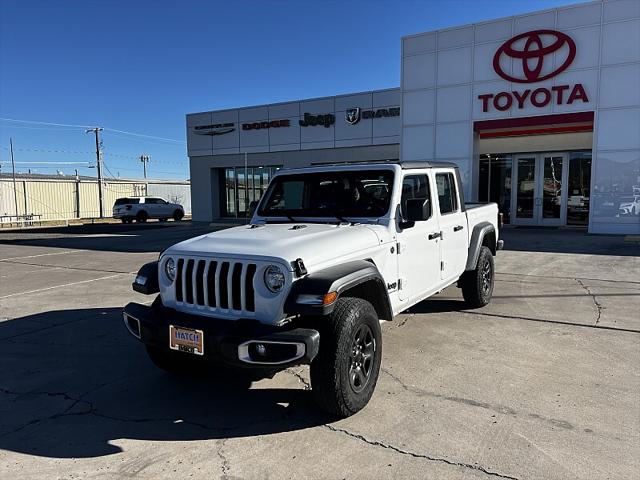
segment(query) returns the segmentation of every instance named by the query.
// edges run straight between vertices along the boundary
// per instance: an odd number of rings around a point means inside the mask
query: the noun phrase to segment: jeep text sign
[[[540,82],[555,77],[567,69],[574,60],[576,53],[576,44],[567,34],[553,30],[536,30],[520,34],[506,41],[497,49],[493,58],[493,68],[500,77],[513,83],[527,84]],[[558,85],[549,87],[529,88],[493,93],[479,94],[477,98],[482,102],[482,112],[488,112],[492,106],[496,111],[505,111],[515,106],[520,109],[530,106],[541,108],[553,103],[557,105],[571,104],[577,101],[590,102],[582,83],[571,85]],[[512,71],[505,71],[501,63],[504,58],[512,67]]]

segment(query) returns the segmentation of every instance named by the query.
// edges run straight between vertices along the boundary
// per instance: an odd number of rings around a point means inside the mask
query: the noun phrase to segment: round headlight
[[[168,279],[172,282],[175,280],[176,272],[176,267],[175,262],[173,258],[168,258],[165,262],[165,273]]]
[[[283,272],[279,266],[271,265],[266,268],[264,275],[264,280],[265,284],[270,291],[274,293],[280,292],[283,288],[285,284],[285,276]]]

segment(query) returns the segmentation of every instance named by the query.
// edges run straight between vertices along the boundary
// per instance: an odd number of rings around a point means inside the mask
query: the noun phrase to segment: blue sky
[[[400,86],[400,36],[578,2],[569,0],[534,0],[314,1],[264,1],[72,0],[52,1],[0,0],[0,117],[72,125],[99,125],[107,128],[174,140],[170,141],[130,135],[107,130],[103,134],[104,160],[113,176],[142,177],[142,166],[137,157],[143,153],[150,155],[149,174],[151,178],[188,178],[184,117],[186,113]],[[85,166],[95,161],[93,137],[79,128],[0,121],[0,163],[3,172],[9,171],[9,137],[13,138],[18,169],[49,173],[59,170],[69,175],[77,167],[82,174],[96,174]],[[55,165],[22,162],[60,162]]]

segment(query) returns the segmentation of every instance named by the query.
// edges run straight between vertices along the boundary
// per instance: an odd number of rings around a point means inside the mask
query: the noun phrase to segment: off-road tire
[[[148,213],[146,211],[142,210],[137,213],[135,218],[138,223],[143,223],[147,221],[149,217]]]
[[[464,299],[467,305],[471,308],[478,308],[483,307],[490,303],[494,286],[494,280],[495,276],[493,255],[488,247],[482,246],[480,251],[475,269],[464,273],[460,282]]]
[[[172,217],[176,222],[181,221],[184,216],[184,212],[182,210],[176,209],[178,210],[175,210]]]
[[[342,418],[352,415],[366,406],[372,395],[377,382],[382,356],[382,344],[380,324],[375,310],[370,303],[362,299],[346,297],[338,299],[331,315],[325,320],[320,330],[320,349],[318,355],[311,364],[310,373],[313,397],[318,405],[327,412]],[[373,348],[370,360],[365,360],[363,354],[356,354],[356,333],[364,331],[368,338],[373,341]],[[350,376],[357,364],[361,365],[361,371],[366,377],[366,382],[356,382],[355,388]],[[366,347],[359,352],[367,352]]]

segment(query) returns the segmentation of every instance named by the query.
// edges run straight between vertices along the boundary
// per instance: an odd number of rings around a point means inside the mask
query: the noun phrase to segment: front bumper
[[[285,368],[292,365],[309,364],[318,353],[320,336],[318,331],[312,329],[287,327],[277,327],[264,325],[252,320],[241,320],[231,321],[187,314],[162,306],[147,306],[135,303],[129,303],[124,307],[123,314],[125,325],[130,333],[146,345],[169,351],[170,333],[170,325],[200,330],[203,332],[203,360],[215,363],[224,363],[238,367],[259,369],[272,368]]]

